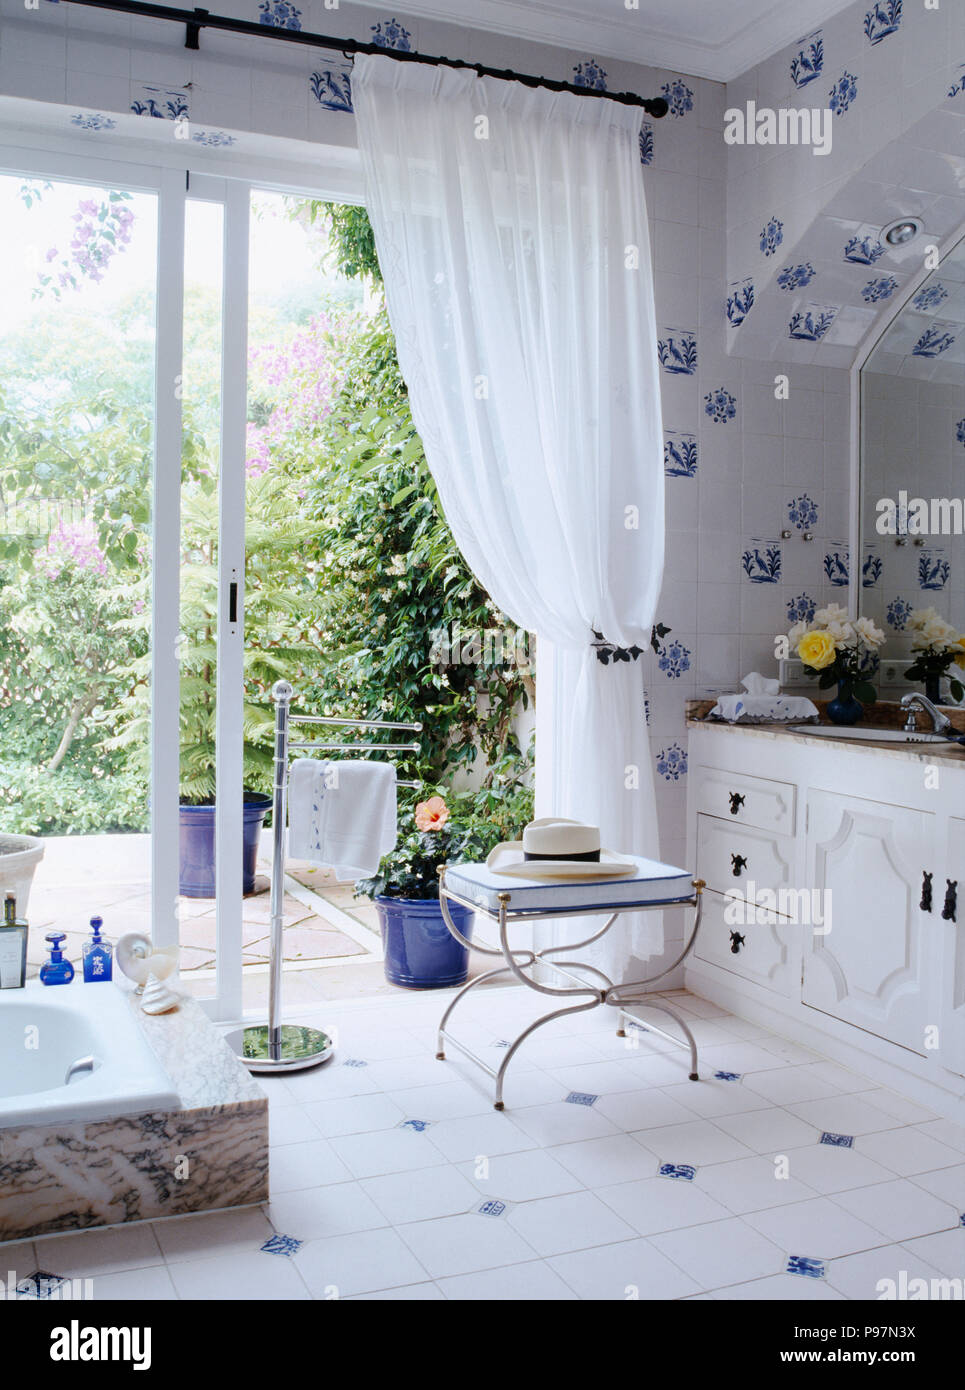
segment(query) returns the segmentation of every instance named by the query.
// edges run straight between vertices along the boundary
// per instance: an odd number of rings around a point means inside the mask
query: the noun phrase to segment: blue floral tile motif
[[[959,1224],[965,1228],[965,1213],[961,1213]]]
[[[783,290],[790,292],[806,287],[816,275],[816,271],[810,261],[796,265],[785,267],[776,278],[777,285]]]
[[[325,70],[311,73],[310,82],[312,94],[322,107],[327,110],[342,112],[353,112],[350,78],[348,72],[337,70]]]
[[[913,610],[912,604],[901,597],[897,597],[888,604],[886,612],[886,621],[897,631],[904,631],[908,618]]]
[[[568,1094],[565,1098],[565,1103],[569,1103],[586,1107],[592,1107],[600,1097],[596,1094],[573,1091]]]
[[[423,1133],[431,1126],[433,1122],[423,1119],[405,1119],[395,1127],[405,1129],[415,1133]]]
[[[697,367],[697,344],[696,335],[690,330],[667,329],[658,342],[658,359],[663,369],[671,374],[679,374],[694,375]]]
[[[815,600],[805,592],[788,600],[786,609],[788,622],[792,624],[800,621],[811,622],[815,614],[817,605]]]
[[[772,256],[783,241],[783,222],[776,216],[772,215],[761,231],[759,243],[761,252],[767,257]]]
[[[857,97],[857,77],[845,70],[828,94],[828,105],[836,117],[846,113]]]
[[[68,1282],[66,1277],[47,1271],[37,1270],[16,1284],[16,1293],[18,1298],[24,1298],[42,1300],[50,1299],[58,1290]]]
[[[287,0],[263,0],[259,5],[259,24],[270,27],[279,27],[294,31],[301,30],[301,11]]]
[[[236,137],[222,131],[202,131],[194,131],[191,137],[193,141],[209,148],[226,148],[232,146],[236,143]]]
[[[116,120],[106,115],[99,113],[77,113],[70,118],[70,123],[74,126],[81,129],[99,132],[113,130],[116,126]]]
[[[833,306],[815,306],[803,312],[794,313],[788,325],[788,335],[791,339],[817,342],[824,338],[833,323],[837,313],[837,308]]]
[[[956,335],[942,329],[940,325],[935,324],[930,326],[921,336],[912,349],[912,355],[929,359],[936,358],[954,344],[956,340]]]
[[[872,266],[885,252],[885,248],[878,239],[871,236],[859,237],[855,236],[848,241],[845,247],[843,255],[844,260],[849,263]]]
[[[677,679],[691,668],[691,651],[681,643],[675,640],[665,647],[659,658],[658,665],[660,670],[671,679]]]
[[[964,418],[956,423],[956,438],[958,442],[965,446],[965,418]]]
[[[918,565],[918,578],[919,586],[922,590],[933,591],[940,591],[944,589],[950,576],[950,566],[941,551],[924,550],[919,554]]]
[[[786,1273],[813,1278],[824,1278],[826,1273],[826,1261],[815,1257],[800,1256],[793,1254],[789,1256],[786,1268]]]
[[[861,582],[863,588],[875,588],[881,578],[883,566],[881,558],[875,554],[869,552],[862,561]]]
[[[606,84],[607,73],[594,59],[588,59],[583,62],[576,64],[573,69],[573,85],[583,88],[588,88],[599,91],[607,91]]]
[[[738,327],[743,323],[754,304],[754,286],[752,281],[748,279],[735,286],[732,293],[728,295],[726,302],[726,316],[730,327]]]
[[[818,506],[808,494],[802,493],[799,497],[790,499],[787,505],[788,509],[788,518],[791,524],[799,530],[809,529],[815,525],[818,519]]]
[[[294,1256],[304,1244],[303,1240],[285,1234],[275,1234],[263,1243],[259,1250],[265,1253],[274,1254],[290,1258]]]
[[[367,1066],[368,1062],[362,1059],[356,1058],[346,1058],[340,1063],[344,1066],[352,1068],[363,1068]]]
[[[846,587],[849,582],[849,570],[850,556],[847,549],[836,549],[825,554],[823,564],[825,576],[832,587]]]
[[[902,0],[877,0],[874,8],[866,13],[864,19],[864,32],[871,44],[875,45],[899,29],[902,15]]]
[[[737,413],[737,399],[722,386],[704,395],[704,413],[715,423],[727,423],[735,418]]]
[[[730,1082],[735,1082],[740,1080],[742,1074],[723,1070],[719,1070],[714,1073],[714,1079]]]
[[[890,297],[898,286],[897,281],[892,277],[888,276],[869,280],[860,292],[865,303],[877,303]]]
[[[693,1181],[696,1171],[694,1166],[686,1164],[663,1163],[659,1168],[659,1175],[677,1180]]]
[[[790,74],[796,88],[801,89],[821,75],[824,65],[824,56],[822,31],[818,30],[801,42],[796,49],[790,63]]]
[[[641,127],[639,139],[640,163],[646,167],[652,165],[654,154],[654,141],[653,126],[645,122]]]
[[[657,772],[666,780],[675,782],[687,775],[687,756],[685,751],[675,742],[667,748],[658,753],[656,759]]]
[[[844,1148],[853,1148],[854,1136],[830,1132],[823,1132],[820,1138],[820,1143],[825,1145]]]
[[[935,283],[925,287],[916,294],[912,301],[912,307],[918,311],[925,312],[938,306],[949,295],[947,290],[941,283]]]
[[[133,114],[163,119],[176,120],[189,115],[188,103],[183,92],[142,85],[139,96],[131,103],[130,109]]]
[[[696,435],[682,432],[666,432],[664,442],[664,460],[666,476],[695,477],[698,469],[698,443]]]
[[[411,32],[394,18],[370,26],[373,35],[372,42],[378,47],[400,51],[411,51]]]
[[[484,1201],[477,1206],[473,1208],[474,1213],[484,1216],[493,1217],[499,1217],[503,1216],[507,1209],[507,1203],[498,1199],[491,1198]]]
[[[780,581],[782,564],[781,546],[775,544],[767,545],[754,545],[743,552],[741,562],[745,574],[752,583],[763,584],[775,584]]]
[[[694,93],[681,78],[675,78],[673,81],[663,84],[661,88],[662,94],[669,104],[669,113],[672,118],[679,118],[693,110],[694,102]]]

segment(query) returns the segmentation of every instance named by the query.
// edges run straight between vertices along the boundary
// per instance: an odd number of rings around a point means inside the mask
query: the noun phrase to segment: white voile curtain
[[[448,522],[467,562],[504,613],[557,649],[571,678],[557,691],[553,812],[599,824],[607,847],[659,857],[641,661],[600,662],[592,645],[595,631],[620,648],[648,648],[663,565],[664,477],[649,234],[638,150],[640,108],[478,76],[470,72],[363,55],[354,63],[353,94],[367,198],[403,377]],[[620,933],[625,948],[607,956],[615,971],[653,947]]]

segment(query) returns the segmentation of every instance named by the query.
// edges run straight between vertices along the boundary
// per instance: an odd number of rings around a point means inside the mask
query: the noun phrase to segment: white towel
[[[396,773],[391,763],[362,760],[319,760],[311,758],[294,760],[289,775],[289,856],[331,866],[339,879],[367,877],[376,873],[381,857],[395,847],[397,839]]]

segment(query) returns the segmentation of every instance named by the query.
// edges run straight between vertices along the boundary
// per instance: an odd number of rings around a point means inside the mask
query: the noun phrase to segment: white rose
[[[847,620],[847,609],[837,603],[832,603],[815,611],[814,621],[817,626],[826,627],[830,630],[832,624],[839,623]]]
[[[860,639],[869,650],[874,650],[881,646],[885,639],[885,633],[877,627],[871,619],[864,617],[860,617],[855,621],[854,626]]]

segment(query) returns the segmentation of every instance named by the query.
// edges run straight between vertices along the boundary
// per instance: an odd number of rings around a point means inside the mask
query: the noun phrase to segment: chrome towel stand
[[[276,703],[273,798],[273,861],[271,885],[271,918],[269,1023],[244,1027],[229,1034],[226,1040],[249,1071],[260,1073],[289,1072],[313,1067],[330,1058],[335,1047],[326,1033],[306,1026],[282,1025],[283,913],[287,808],[288,752],[333,749],[419,752],[419,743],[351,743],[310,741],[290,742],[289,724],[375,728],[420,732],[423,724],[327,717],[290,715],[290,706],[294,692],[291,684],[283,679],[274,685],[271,696]],[[418,782],[398,781],[399,786],[418,787]]]

